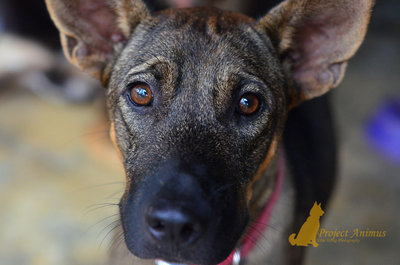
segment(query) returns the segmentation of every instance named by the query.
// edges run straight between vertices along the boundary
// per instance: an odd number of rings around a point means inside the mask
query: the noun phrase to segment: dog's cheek
[[[117,152],[117,154],[121,161],[122,163],[124,160],[124,156],[123,158],[122,152],[117,143],[116,133],[115,128],[114,122],[111,122],[110,126],[110,130],[109,132],[110,138],[114,147]],[[120,204],[124,205],[127,198],[130,192],[131,183],[131,179],[130,177],[126,177],[126,182],[125,191],[121,199]]]
[[[118,156],[119,157],[122,162],[123,160],[123,156],[121,151],[119,147],[118,146],[116,137],[115,126],[113,121],[110,126],[110,130],[109,132],[110,138],[115,149],[116,149]]]
[[[272,140],[271,141],[268,152],[264,160],[260,165],[257,170],[256,173],[252,179],[249,183],[247,187],[246,197],[247,201],[247,205],[249,205],[252,198],[253,192],[254,183],[258,180],[266,169],[267,169],[275,155],[278,147],[279,139],[278,135],[275,134]]]

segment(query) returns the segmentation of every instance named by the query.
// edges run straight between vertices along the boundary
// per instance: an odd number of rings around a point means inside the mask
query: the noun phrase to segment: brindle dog
[[[142,0],[46,0],[51,15],[60,31],[64,51],[68,59],[79,68],[100,79],[106,90],[111,127],[111,135],[125,167],[127,182],[126,189],[120,203],[121,224],[127,249],[140,259],[135,264],[145,263],[142,259],[156,259],[189,264],[216,264],[223,261],[239,245],[247,229],[252,226],[275,188],[279,161],[283,155],[280,146],[288,111],[302,102],[324,94],[341,82],[349,58],[353,56],[364,38],[369,20],[372,0],[286,0],[258,21],[240,14],[212,8],[173,9],[151,13]],[[268,225],[256,247],[243,259],[246,264],[301,264],[303,249],[290,246],[287,239],[311,207],[319,189],[328,191],[319,200],[325,203],[330,194],[334,174],[327,173],[328,179],[307,178],[306,165],[320,161],[305,161],[297,148],[294,128],[285,139],[287,167],[283,186]],[[113,253],[112,264],[132,264],[133,256],[124,255],[125,245]],[[310,152],[324,155],[332,149],[316,146]]]

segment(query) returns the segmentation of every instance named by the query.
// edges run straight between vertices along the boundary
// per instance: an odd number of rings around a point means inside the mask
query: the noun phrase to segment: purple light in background
[[[395,100],[390,100],[382,105],[370,120],[366,123],[366,135],[368,140],[371,145],[387,158],[400,164],[400,99]]]

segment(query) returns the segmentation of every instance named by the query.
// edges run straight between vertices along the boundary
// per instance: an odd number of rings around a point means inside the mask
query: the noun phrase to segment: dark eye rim
[[[148,107],[152,105],[154,100],[154,91],[151,84],[148,83],[143,81],[137,81],[131,83],[127,86],[126,95],[130,103],[134,106],[140,108]],[[144,85],[148,86],[151,92],[151,98],[148,104],[142,105],[139,104],[135,102],[135,101],[132,97],[132,91],[135,86],[140,85],[140,84],[144,84]]]
[[[251,92],[245,92],[241,94],[240,94],[236,101],[236,111],[240,116],[247,117],[253,117],[257,115],[261,112],[264,107],[264,101],[263,101],[261,96],[259,93]],[[258,101],[258,105],[256,110],[252,113],[248,114],[244,113],[241,111],[239,106],[241,99],[248,95],[254,96],[256,97]]]

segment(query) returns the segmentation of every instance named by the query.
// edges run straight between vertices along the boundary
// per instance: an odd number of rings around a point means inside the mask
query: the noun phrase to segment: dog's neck
[[[249,208],[250,216],[251,220],[256,220],[259,215],[264,208],[267,204],[274,191],[276,187],[276,180],[277,180],[276,176],[279,174],[280,166],[280,162],[284,160],[282,152],[278,151],[274,158],[271,161],[269,165],[258,180],[253,183],[253,193],[252,198],[249,204]]]

